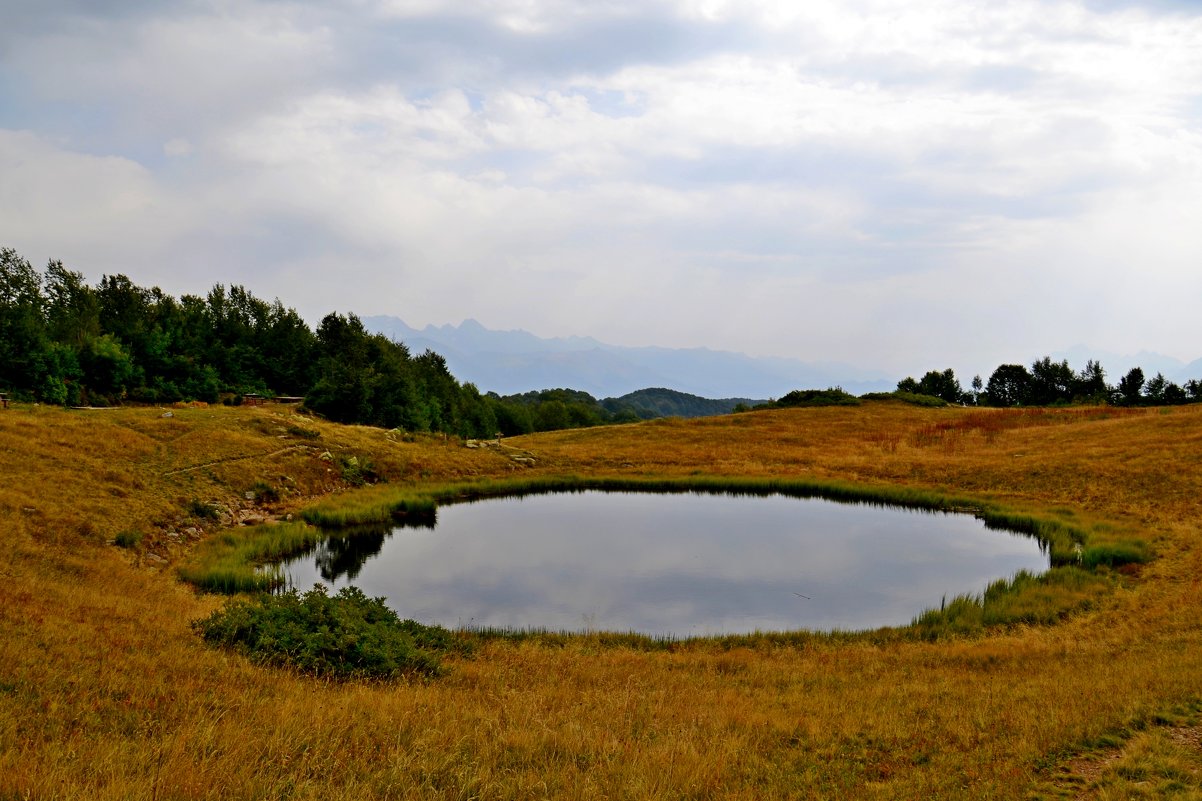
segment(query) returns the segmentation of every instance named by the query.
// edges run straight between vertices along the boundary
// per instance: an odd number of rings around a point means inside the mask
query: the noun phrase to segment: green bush
[[[126,530],[117,534],[115,538],[115,545],[124,548],[136,548],[141,542],[144,536],[141,532],[130,530]]]
[[[410,674],[433,676],[441,673],[438,652],[455,648],[455,636],[445,629],[402,620],[384,604],[382,598],[369,599],[356,587],[347,587],[332,597],[321,584],[302,595],[293,590],[275,595],[263,595],[251,601],[236,601],[191,625],[208,644],[241,652],[263,664],[290,668],[302,673],[325,678],[389,678]]]
[[[186,508],[190,515],[201,520],[216,520],[219,516],[217,508],[212,504],[201,501],[199,499],[193,498],[187,503]]]
[[[351,485],[360,487],[370,483],[376,483],[380,478],[368,456],[340,456],[341,478]]]
[[[257,481],[251,490],[256,500],[263,503],[271,503],[278,502],[281,496],[278,489],[264,481]]]
[[[809,407],[848,405],[856,405],[860,403],[859,399],[838,387],[832,387],[825,390],[813,389],[791,391],[777,400],[756,408],[776,408]]]

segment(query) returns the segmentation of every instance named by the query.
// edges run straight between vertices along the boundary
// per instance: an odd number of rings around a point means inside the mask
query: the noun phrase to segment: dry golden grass
[[[1199,722],[1153,725],[1172,709],[1197,710],[1202,694],[1202,408],[1113,415],[1067,410],[993,424],[964,409],[922,409],[882,403],[534,435],[511,443],[535,455],[534,467],[522,467],[497,452],[426,437],[407,442],[373,429],[336,426],[290,415],[285,409],[151,409],[81,412],[16,407],[0,414],[0,517],[8,549],[0,577],[0,799],[419,798],[1025,798],[1030,794],[1117,798],[1163,791],[1198,797],[1197,744],[1174,736]],[[326,685],[205,648],[188,625],[221,603],[179,584],[172,569],[218,521],[194,514],[209,503],[228,517],[295,512],[314,499],[347,489],[338,465],[352,454],[394,482],[446,481],[517,474],[796,476],[925,489],[978,498],[1147,539],[1160,558],[1122,580],[1097,608],[1051,628],[1018,628],[942,643],[812,641],[801,647],[724,648],[710,641],[652,653],[610,646],[584,635],[560,647],[491,641],[434,683]],[[1118,737],[1119,755],[1068,781],[1079,752]],[[136,550],[108,544],[126,530],[144,535]],[[266,486],[282,496],[265,507],[244,498]]]

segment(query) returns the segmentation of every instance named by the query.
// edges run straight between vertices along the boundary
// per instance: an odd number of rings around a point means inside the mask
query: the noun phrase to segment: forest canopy
[[[258,299],[243,287],[215,285],[206,296],[184,295],[177,299],[156,288],[141,288],[124,275],[104,276],[95,287],[55,260],[41,274],[11,248],[0,249],[0,388],[19,399],[66,405],[111,405],[128,401],[148,403],[234,400],[251,393],[267,396],[304,396],[307,407],[333,420],[470,436],[492,436],[497,430],[493,404],[472,385],[456,382],[441,356],[429,351],[414,357],[403,344],[368,332],[355,314],[330,313],[314,332],[293,308]]]

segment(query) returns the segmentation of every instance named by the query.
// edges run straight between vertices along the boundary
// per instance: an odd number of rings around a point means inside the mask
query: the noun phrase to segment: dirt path
[[[293,445],[267,453],[228,457],[182,468],[166,471],[160,475],[166,477],[202,469],[213,466],[252,459],[268,459],[292,451],[311,447],[306,445]]]

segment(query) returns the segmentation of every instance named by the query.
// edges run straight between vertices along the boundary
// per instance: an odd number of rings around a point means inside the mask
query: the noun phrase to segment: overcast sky
[[[1123,354],[1149,348],[1188,361],[1202,355],[1202,6],[1192,2],[1063,2],[676,0],[296,0],[287,3],[246,0],[0,0],[0,246],[13,247],[40,267],[56,257],[91,280],[117,272],[176,295],[234,282],[295,307],[314,323],[331,310],[395,315],[416,326],[474,318],[490,328],[522,328],[543,336],[584,335],[623,345],[699,346],[813,360],[840,360],[905,374],[952,366],[969,375],[1084,343]]]

